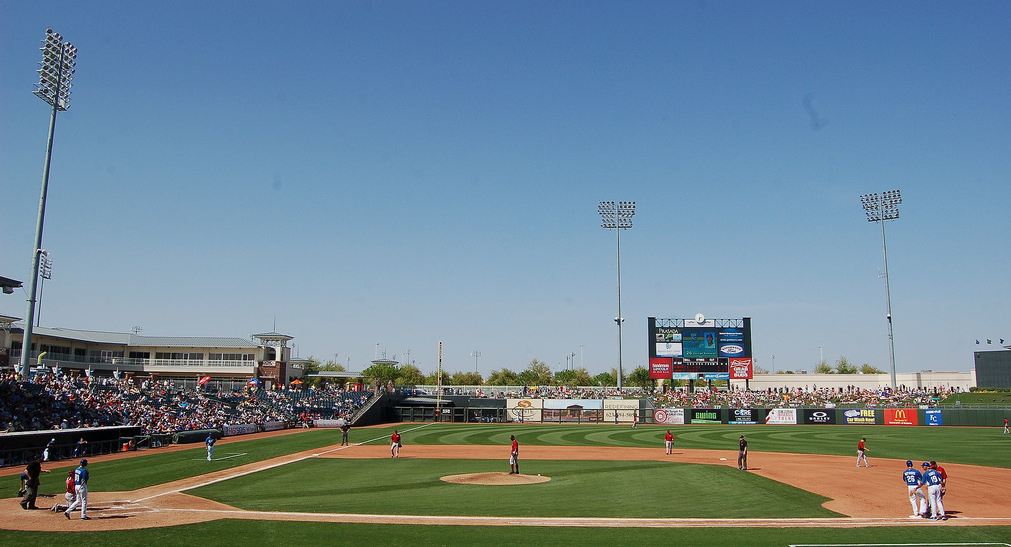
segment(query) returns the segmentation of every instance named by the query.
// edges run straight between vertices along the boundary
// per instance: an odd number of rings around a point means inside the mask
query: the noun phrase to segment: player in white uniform
[[[915,469],[911,460],[906,461],[907,468],[903,473],[903,479],[907,487],[909,500],[912,508],[912,513],[909,518],[919,518],[926,510],[926,500],[921,488],[923,484],[923,478],[921,472]]]
[[[931,468],[929,462],[923,462],[922,466],[925,470],[923,473],[923,479],[924,483],[927,487],[927,497],[931,512],[930,519],[937,520],[947,520],[941,497],[941,491],[943,480],[940,474],[937,470]]]
[[[89,474],[87,469],[88,459],[82,459],[79,466],[74,473],[74,480],[76,492],[76,498],[64,512],[64,516],[70,520],[70,513],[80,505],[81,511],[81,520],[91,520],[87,515],[87,501]]]
[[[205,440],[206,449],[207,453],[207,461],[212,461],[214,450],[214,445],[216,441],[212,434],[208,434],[207,438]]]

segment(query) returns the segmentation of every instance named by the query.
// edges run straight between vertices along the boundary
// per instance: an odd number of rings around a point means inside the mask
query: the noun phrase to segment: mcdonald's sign
[[[886,408],[884,411],[884,421],[885,425],[897,425],[914,426],[918,425],[918,412],[916,408]]]

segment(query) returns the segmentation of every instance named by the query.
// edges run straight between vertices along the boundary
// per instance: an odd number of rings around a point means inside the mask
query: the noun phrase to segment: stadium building
[[[193,379],[208,376],[216,380],[248,380],[255,377],[266,387],[287,383],[303,374],[298,360],[293,360],[288,342],[294,337],[276,332],[253,334],[250,339],[234,337],[183,337],[149,336],[132,333],[95,331],[61,328],[37,327],[33,329],[32,346],[29,355],[30,365],[96,372],[101,375],[123,374],[164,379]],[[0,353],[0,367],[21,367],[23,329],[18,318],[0,315],[0,339],[3,349]]]

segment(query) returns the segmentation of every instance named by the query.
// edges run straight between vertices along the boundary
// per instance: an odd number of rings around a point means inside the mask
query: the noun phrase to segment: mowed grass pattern
[[[452,474],[509,470],[505,460],[381,459],[315,459],[263,471],[186,492],[250,510],[280,511],[499,516],[634,517],[652,518],[665,517],[741,518],[770,517],[826,517],[841,516],[820,506],[827,498],[730,467],[635,461],[523,461],[523,473],[549,475],[549,483],[508,486],[463,485],[443,482],[439,477]]]
[[[973,464],[997,467],[1011,467],[1011,435],[1002,435],[1001,428],[801,425],[787,426],[684,425],[668,427],[677,436],[677,448],[736,450],[739,434],[746,434],[750,451],[846,455],[855,456],[857,440],[866,436],[870,459],[877,457]],[[521,445],[575,446],[663,447],[663,435],[668,426],[642,426],[634,431],[627,425],[596,424],[592,425],[562,424],[434,424],[404,435],[405,444],[467,444],[508,446],[510,434],[515,434]]]
[[[437,526],[412,526],[233,520],[221,520],[211,522],[133,531],[56,533],[0,531],[0,545],[72,545],[76,547],[96,547],[112,545],[119,547],[147,547],[152,545],[223,546],[283,545],[287,547],[330,545],[368,545],[483,546],[496,547],[517,545],[526,547],[568,545],[660,545],[782,547],[793,544],[925,544],[942,542],[960,545],[988,543],[1011,543],[1011,527],[950,527],[925,525],[916,527],[885,527],[846,529],[805,528],[801,529],[727,528],[593,528]]]

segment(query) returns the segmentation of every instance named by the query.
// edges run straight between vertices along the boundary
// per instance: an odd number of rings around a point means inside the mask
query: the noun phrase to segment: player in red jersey
[[[674,436],[669,429],[667,430],[665,436],[665,446],[667,455],[671,455],[673,447],[674,440]]]
[[[511,449],[509,461],[511,470],[509,474],[520,474],[519,470],[518,457],[519,450],[518,446],[518,442],[514,435],[510,435],[511,443]]]
[[[401,436],[396,429],[391,436],[391,457],[396,459],[399,455],[401,444]]]
[[[1003,434],[1009,434],[1009,422],[1008,418],[1004,418],[1003,423]]]
[[[866,456],[867,449],[865,445],[866,439],[862,438],[858,441],[857,452],[857,456],[856,467],[859,468],[860,466],[860,462],[863,461],[866,467],[870,467],[869,463]]]

